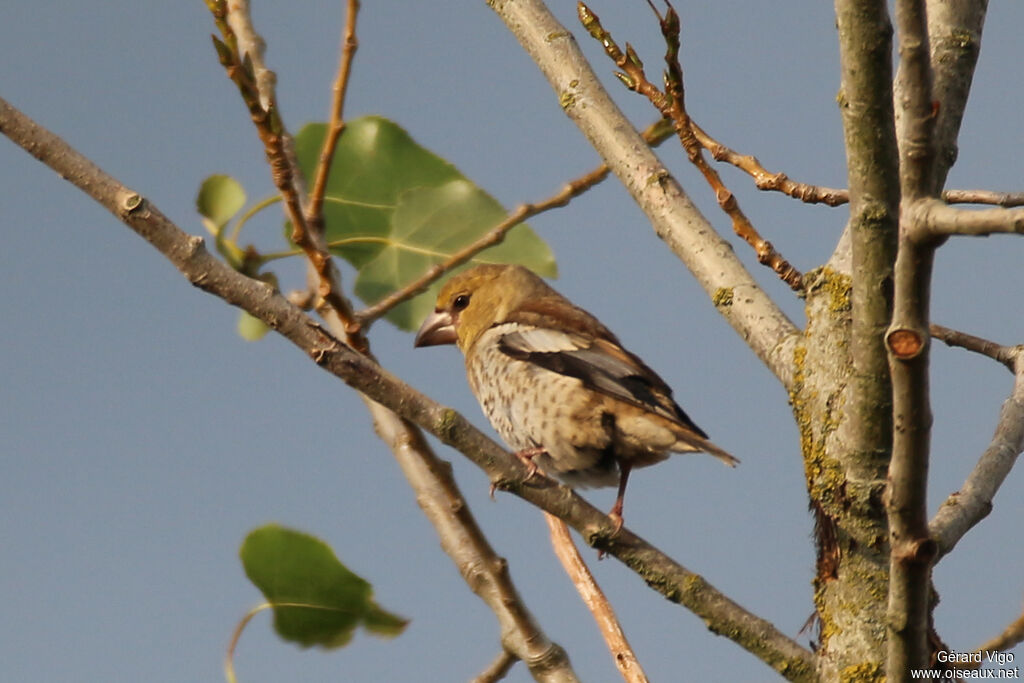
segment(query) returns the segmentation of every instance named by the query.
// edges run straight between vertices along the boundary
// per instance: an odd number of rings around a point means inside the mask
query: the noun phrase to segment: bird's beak
[[[420,347],[456,343],[457,337],[452,316],[449,312],[436,310],[426,318],[418,331],[414,341],[414,347]]]

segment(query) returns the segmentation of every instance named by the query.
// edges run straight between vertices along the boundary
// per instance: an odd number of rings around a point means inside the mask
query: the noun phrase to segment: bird
[[[528,268],[520,265],[482,264],[452,275],[439,291],[434,311],[425,318],[414,339],[414,347],[454,344],[463,352],[469,385],[496,432],[527,466],[531,476],[539,469],[573,488],[618,486],[617,498],[609,514],[617,534],[623,525],[623,497],[631,470],[665,461],[671,453],[706,452],[733,468],[740,460],[713,443],[675,401],[666,382],[618,340],[596,317],[569,301]]]

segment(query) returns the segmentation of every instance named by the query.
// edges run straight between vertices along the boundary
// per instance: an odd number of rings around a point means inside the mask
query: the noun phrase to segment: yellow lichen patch
[[[716,308],[731,306],[733,302],[733,289],[731,288],[719,287],[714,293],[712,297],[712,302]]]
[[[830,294],[829,310],[835,313],[851,311],[852,279],[847,275],[838,272],[826,267],[822,271],[822,277],[819,281],[820,285]]]

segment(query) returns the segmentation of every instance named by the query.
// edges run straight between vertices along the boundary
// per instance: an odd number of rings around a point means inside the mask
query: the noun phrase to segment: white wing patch
[[[507,348],[526,353],[552,353],[568,351],[577,351],[585,346],[579,336],[560,331],[547,328],[528,327],[515,323],[506,324],[494,328],[502,332],[502,342]]]

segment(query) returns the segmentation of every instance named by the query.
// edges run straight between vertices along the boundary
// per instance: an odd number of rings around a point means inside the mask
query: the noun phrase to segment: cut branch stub
[[[920,331],[912,328],[900,327],[891,330],[886,336],[887,346],[894,357],[900,360],[910,360],[917,357],[924,350],[927,337]]]

